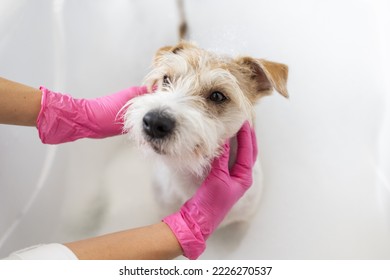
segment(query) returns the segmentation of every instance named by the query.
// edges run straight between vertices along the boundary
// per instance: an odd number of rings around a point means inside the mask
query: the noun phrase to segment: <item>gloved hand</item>
[[[225,143],[223,154],[218,158],[213,161],[209,175],[198,189],[194,196],[185,203],[178,212],[171,215],[162,220],[172,229],[183,250],[185,256],[190,259],[196,259],[205,250],[205,241],[214,231],[221,222],[232,207],[249,188],[252,184],[252,169],[257,157],[257,144],[254,130],[250,126],[246,121],[237,135],[238,144],[237,157],[236,162],[230,171],[228,167],[229,157],[229,143]]]
[[[68,142],[83,138],[102,138],[121,134],[123,127],[123,119],[118,118],[118,114],[122,107],[131,99],[142,94],[147,93],[147,87],[132,87],[111,95],[94,99],[76,99],[68,95],[53,92],[43,87],[40,88],[42,94],[41,109],[37,119],[37,127],[41,141],[46,144],[56,144]]]

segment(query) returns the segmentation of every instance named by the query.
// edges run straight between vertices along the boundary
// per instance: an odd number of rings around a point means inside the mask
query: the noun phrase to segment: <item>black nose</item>
[[[175,120],[170,116],[163,112],[159,111],[151,111],[146,114],[143,118],[143,129],[146,134],[153,138],[157,138],[157,139],[166,137],[168,135],[172,132],[175,126]]]

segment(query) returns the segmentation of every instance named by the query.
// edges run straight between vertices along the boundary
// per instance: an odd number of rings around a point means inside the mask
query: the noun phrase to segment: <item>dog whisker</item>
[[[153,93],[140,96],[127,103],[124,108],[124,130],[142,149],[150,151],[158,166],[156,174],[159,178],[157,186],[162,204],[177,208],[193,194],[208,172],[213,159],[221,153],[221,145],[231,137],[231,162],[235,160],[235,135],[246,119],[251,122],[254,115],[254,106],[259,99],[270,94],[274,89],[286,97],[287,66],[278,63],[247,57],[232,58],[207,51],[187,42],[182,42],[174,47],[165,47],[158,50],[150,73],[146,76],[145,81],[149,88],[154,88]],[[248,220],[255,210],[261,193],[261,182],[256,182],[233,209],[224,222],[225,225],[234,222]],[[209,98],[214,91],[226,98],[219,99]]]

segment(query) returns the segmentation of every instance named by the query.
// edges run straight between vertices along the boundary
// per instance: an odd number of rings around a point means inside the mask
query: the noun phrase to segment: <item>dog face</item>
[[[186,42],[183,42],[174,47],[166,47],[159,49],[155,57],[152,70],[146,78],[146,83],[152,93],[136,97],[128,102],[125,114],[125,131],[130,131],[129,136],[142,146],[160,156],[175,168],[184,169],[200,177],[207,168],[214,157],[218,155],[220,146],[229,138],[235,135],[245,120],[252,120],[254,103],[262,97],[269,94],[275,89],[284,96],[289,97],[286,89],[287,75],[287,66],[278,63],[247,57],[232,58],[218,55]]]

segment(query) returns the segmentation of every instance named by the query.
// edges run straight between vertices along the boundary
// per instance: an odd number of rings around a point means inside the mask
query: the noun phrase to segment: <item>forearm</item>
[[[183,254],[182,250],[175,236],[168,226],[164,222],[152,225],[114,233],[80,241],[64,244],[66,246],[75,253],[79,259],[103,259],[107,260],[130,259],[144,259],[148,260],[155,259],[172,259]]]
[[[4,79],[0,77],[0,124],[6,124],[30,126],[35,126],[36,122],[41,106],[41,100],[42,94],[40,90],[21,84]]]

